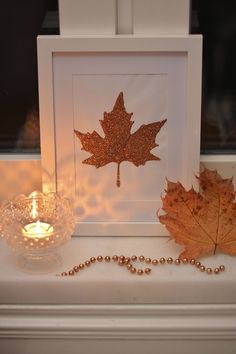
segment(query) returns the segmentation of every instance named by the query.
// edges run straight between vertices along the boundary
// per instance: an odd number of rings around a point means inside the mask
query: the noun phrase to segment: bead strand
[[[164,258],[166,257],[154,258],[146,257],[142,255],[138,256],[134,255],[130,257],[126,257],[123,255],[117,256],[119,255],[107,256],[103,257],[101,254],[96,257],[92,257],[84,262],[74,266],[73,268],[66,272],[65,271],[56,275],[61,276],[73,276],[77,274],[86,268],[91,266],[98,262],[99,263],[103,262],[108,263],[112,261],[122,267],[125,267],[131,274],[135,274],[139,276],[145,275],[149,275],[151,273],[152,269],[148,267],[143,269],[134,267],[135,262],[145,263],[149,266],[154,266],[168,264],[168,265],[173,264],[177,266],[184,264],[189,264],[194,266],[201,272],[205,273],[209,275],[214,274],[218,274],[225,271],[225,266],[221,265],[218,267],[213,268],[211,267],[207,267],[200,262],[195,259],[181,258],[173,259],[172,257]]]

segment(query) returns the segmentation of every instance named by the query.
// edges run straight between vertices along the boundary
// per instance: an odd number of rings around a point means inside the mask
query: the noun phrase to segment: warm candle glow
[[[35,222],[25,225],[22,231],[23,236],[29,238],[38,238],[40,239],[51,236],[54,230],[52,226],[49,224],[44,222],[40,222],[39,220],[36,222]]]
[[[56,193],[51,193],[45,194],[35,191],[28,196],[20,195],[15,197],[12,201],[4,204],[4,208],[1,209],[1,215],[0,236],[5,238],[6,241],[13,249],[18,251],[18,265],[28,273],[33,273],[37,274],[51,271],[59,266],[61,261],[61,256],[57,253],[57,249],[67,242],[73,232],[75,223],[73,207],[68,199],[60,196]]]

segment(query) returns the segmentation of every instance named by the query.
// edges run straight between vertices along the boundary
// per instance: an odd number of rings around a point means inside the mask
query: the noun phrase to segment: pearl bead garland
[[[172,257],[168,257],[167,259],[163,257],[156,259],[157,258],[151,259],[150,257],[146,257],[142,255],[138,257],[138,256],[134,255],[130,257],[126,257],[123,255],[117,256],[119,255],[107,256],[104,257],[100,255],[96,257],[92,257],[84,262],[74,266],[73,268],[68,271],[56,275],[61,276],[73,276],[77,274],[81,271],[97,262],[101,262],[106,261],[104,262],[108,263],[112,261],[122,267],[125,267],[131,274],[135,274],[139,276],[145,275],[149,275],[151,273],[152,269],[148,267],[143,269],[134,267],[134,263],[138,261],[145,264],[154,266],[168,264],[174,264],[178,266],[182,264],[189,264],[196,267],[200,272],[204,272],[209,275],[216,274],[216,275],[225,270],[225,266],[221,265],[218,267],[213,268],[209,267],[207,268],[200,262],[194,259],[189,259],[185,258],[181,259],[178,258],[174,260]]]

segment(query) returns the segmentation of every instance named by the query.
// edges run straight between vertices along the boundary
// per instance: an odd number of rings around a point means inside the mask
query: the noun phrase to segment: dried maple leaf
[[[180,258],[196,258],[211,253],[215,253],[216,249],[220,250],[231,255],[236,255],[236,211],[235,194],[233,186],[232,179],[223,179],[216,171],[212,171],[205,169],[198,177],[201,193],[197,193],[193,188],[187,192],[180,183],[168,182],[166,194],[162,199],[163,203],[163,209],[166,214],[159,217],[160,222],[165,225],[175,242],[185,247],[184,252],[180,254]]]
[[[92,156],[84,160],[83,163],[96,166],[98,168],[115,161],[118,165],[117,170],[117,179],[116,183],[119,188],[120,185],[120,166],[121,162],[126,161],[132,162],[136,166],[144,165],[146,161],[157,160],[161,159],[150,152],[153,148],[159,146],[155,143],[156,135],[167,120],[156,122],[141,126],[137,131],[131,134],[131,129],[134,122],[131,119],[133,113],[127,113],[124,105],[123,92],[121,92],[118,97],[112,110],[110,113],[104,112],[104,116],[100,123],[106,137],[102,137],[95,131],[85,134],[76,130],[74,131],[76,135],[80,140],[82,144],[82,150],[92,153]]]

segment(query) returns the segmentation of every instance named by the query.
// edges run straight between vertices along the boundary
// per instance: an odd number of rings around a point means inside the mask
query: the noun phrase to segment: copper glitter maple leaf
[[[104,116],[100,123],[106,137],[102,137],[95,131],[85,134],[76,130],[74,131],[76,135],[82,143],[82,149],[92,154],[93,155],[83,161],[84,164],[93,165],[99,168],[113,162],[118,163],[117,172],[117,179],[116,184],[118,188],[120,185],[120,164],[124,161],[132,162],[136,166],[144,165],[148,161],[155,160],[159,160],[161,159],[150,152],[152,149],[158,146],[155,141],[157,134],[165,123],[166,119],[162,121],[156,122],[141,126],[137,131],[131,134],[131,128],[134,122],[131,119],[133,113],[127,113],[124,105],[123,92],[121,92],[118,97],[112,110],[110,113],[104,112]]]
[[[198,178],[199,183],[202,193],[197,193],[193,188],[187,192],[180,183],[168,182],[166,194],[163,198],[163,209],[167,214],[159,217],[160,222],[165,225],[175,242],[185,247],[184,252],[179,256],[182,258],[197,258],[201,256],[216,252],[216,249],[231,255],[236,255],[236,211],[235,194],[233,186],[232,179],[223,179],[216,171],[212,171],[205,169]]]

